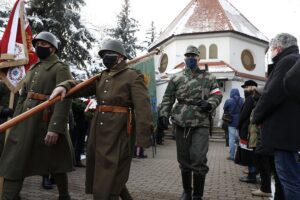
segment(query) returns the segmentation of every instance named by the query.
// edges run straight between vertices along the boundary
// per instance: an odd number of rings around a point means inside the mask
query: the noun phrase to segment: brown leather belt
[[[127,107],[116,106],[104,105],[99,105],[98,107],[97,105],[97,110],[100,112],[118,112],[125,113],[129,112],[129,108]]]
[[[38,100],[45,101],[49,99],[49,95],[47,95],[39,93],[32,92],[28,92],[27,97],[29,99]]]
[[[98,111],[101,112],[106,112],[123,113],[128,113],[127,122],[127,133],[130,135],[132,132],[132,111],[130,107],[115,106],[107,105],[98,105],[97,108]]]

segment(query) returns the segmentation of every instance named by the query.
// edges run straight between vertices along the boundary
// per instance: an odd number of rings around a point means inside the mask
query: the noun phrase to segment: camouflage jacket
[[[192,72],[190,69],[186,69],[179,74],[172,77],[169,82],[162,101],[159,116],[171,117],[172,122],[182,127],[209,127],[209,113],[202,111],[200,107],[196,104],[203,99],[208,101],[212,106],[212,112],[219,105],[222,99],[222,95],[217,82],[216,78],[210,73],[204,72],[197,68],[196,72]],[[177,102],[173,108],[173,105],[177,99]]]

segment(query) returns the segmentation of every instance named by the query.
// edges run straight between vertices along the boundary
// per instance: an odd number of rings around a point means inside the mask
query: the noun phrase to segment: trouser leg
[[[261,179],[261,185],[260,190],[266,193],[271,193],[271,166],[269,156],[259,155],[257,155],[257,163]]]
[[[24,179],[18,180],[14,180],[4,179],[3,188],[2,196],[2,200],[18,200],[20,199],[19,195],[22,188],[23,183]]]
[[[125,184],[125,186],[121,191],[120,196],[122,200],[133,200],[133,199],[128,190],[126,186]]]
[[[204,191],[205,180],[205,176],[203,175],[194,173],[193,176],[193,200],[202,200],[203,195]]]
[[[53,174],[54,178],[55,181],[58,189],[59,195],[59,200],[69,200],[70,198],[68,188],[68,178],[66,173],[56,173],[58,174]]]

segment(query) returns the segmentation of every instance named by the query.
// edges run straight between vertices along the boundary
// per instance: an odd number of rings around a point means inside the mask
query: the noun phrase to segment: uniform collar
[[[119,63],[112,68],[111,69],[107,69],[104,71],[108,71],[107,72],[110,76],[114,76],[124,70],[128,68],[127,65],[126,61],[123,60],[123,61]]]
[[[41,64],[42,64],[45,69],[48,70],[56,63],[59,61],[58,56],[55,54],[54,54],[43,60],[39,60],[38,63],[35,64],[31,69],[32,69]]]

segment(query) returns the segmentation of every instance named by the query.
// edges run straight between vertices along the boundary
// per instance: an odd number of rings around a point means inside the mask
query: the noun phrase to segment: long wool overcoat
[[[130,150],[132,135],[136,135],[136,140],[138,145],[144,147],[149,147],[149,138],[152,132],[152,118],[149,98],[142,74],[134,70],[127,67],[124,60],[110,70],[106,70],[101,73],[97,81],[76,93],[73,97],[96,95],[98,105],[104,105],[128,107],[132,108],[134,113],[133,132],[130,136],[127,132],[128,113],[104,112],[96,111],[92,121],[89,138],[87,152],[86,185],[86,192],[93,194],[95,200],[107,200],[112,196],[117,197],[127,181],[129,175],[131,159],[132,158]],[[68,89],[79,83],[78,81],[68,81],[60,84]]]
[[[52,173],[61,173],[68,172],[73,170],[73,158],[71,142],[67,127],[69,110],[71,105],[71,100],[64,100],[50,107],[50,111],[53,113],[49,121],[43,119],[43,112],[38,113],[13,127],[12,128],[6,142],[0,162],[0,176],[13,180],[19,180],[32,175],[42,175]],[[71,79],[71,74],[68,66],[60,62],[55,54],[44,60],[39,62],[31,67],[26,76],[24,87],[22,89],[14,115],[14,117],[34,107],[43,102],[39,100],[27,99],[27,92],[32,92],[49,95],[57,85],[63,81]],[[50,146],[45,145],[44,139],[48,131],[57,132],[59,136],[57,144]]]

